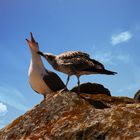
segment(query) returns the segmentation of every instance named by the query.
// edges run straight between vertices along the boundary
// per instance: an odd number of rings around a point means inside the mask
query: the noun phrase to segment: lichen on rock
[[[78,94],[74,92],[57,92],[55,93],[51,93],[47,95],[46,99],[37,105],[32,109],[28,111],[23,115],[19,117],[14,121],[2,129],[0,131],[0,140],[117,140],[133,140],[140,139],[140,118],[139,120],[140,112],[140,104],[136,102],[136,100],[126,97],[113,97],[103,94],[90,94],[84,93]]]

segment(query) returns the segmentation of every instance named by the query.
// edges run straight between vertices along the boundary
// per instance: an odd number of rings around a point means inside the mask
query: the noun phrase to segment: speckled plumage
[[[78,80],[78,87],[80,83],[79,78],[81,75],[94,74],[102,74],[113,75],[117,73],[105,69],[103,64],[97,61],[98,60],[91,59],[89,55],[86,53],[78,51],[67,51],[69,52],[65,52],[59,55],[46,54],[41,52],[37,52],[41,55],[51,64],[53,68],[68,75],[68,77],[66,85],[67,86],[69,79],[71,75],[76,75]]]

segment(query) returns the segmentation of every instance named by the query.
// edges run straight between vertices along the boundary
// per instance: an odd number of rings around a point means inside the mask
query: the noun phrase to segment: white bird
[[[59,55],[56,55],[44,53],[39,51],[38,54],[42,55],[52,66],[55,70],[62,72],[68,75],[66,85],[66,89],[70,78],[70,76],[75,75],[77,75],[76,76],[78,80],[77,85],[78,83],[78,92],[80,92],[80,86],[79,88],[80,82],[80,80],[79,79],[81,75],[96,74],[102,74],[113,75],[118,73],[114,72],[105,69],[103,65],[99,62],[95,60],[90,58],[89,54],[83,52],[77,51],[71,51],[65,52]]]
[[[31,60],[28,74],[29,78],[29,82],[32,89],[38,93],[43,95],[45,99],[47,93],[52,92],[54,92],[65,88],[65,84],[63,82],[57,74],[51,71],[47,70],[43,64],[43,63],[40,56],[37,52],[39,51],[39,46],[37,42],[35,40],[32,34],[33,33],[30,33],[31,37],[31,40],[27,39],[26,40],[29,46],[31,53]]]

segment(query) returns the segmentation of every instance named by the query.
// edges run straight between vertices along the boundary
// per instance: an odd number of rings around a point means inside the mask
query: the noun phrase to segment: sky
[[[43,97],[32,90],[28,82],[28,70],[31,57],[29,49],[25,39],[29,37],[29,32],[32,32],[35,38],[38,42],[40,46],[40,50],[49,53],[58,54],[72,50],[79,50],[88,53],[93,58],[103,63],[106,69],[118,72],[116,76],[96,75],[81,76],[80,83],[89,82],[98,83],[103,85],[110,90],[113,96],[124,96],[133,97],[137,90],[140,89],[140,74],[139,76],[140,66],[139,56],[140,50],[140,1],[138,0],[23,0],[0,0],[0,75],[0,129],[19,116],[23,114],[34,106],[40,103]],[[47,62],[43,60],[44,64],[47,69],[54,71],[66,82],[66,75],[62,73],[55,71]],[[76,77],[72,76],[68,86],[70,89],[76,85],[77,81]]]

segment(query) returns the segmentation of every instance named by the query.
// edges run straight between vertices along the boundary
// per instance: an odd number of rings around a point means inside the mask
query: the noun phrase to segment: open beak
[[[30,32],[31,40],[27,39],[26,40],[29,45],[32,43],[36,43],[36,42],[33,36],[32,32]]]
[[[32,33],[30,31],[30,38],[32,39],[26,39],[26,41],[31,50],[35,51],[37,53],[38,50],[39,52],[39,46],[37,42],[35,40]]]
[[[45,57],[45,54],[43,52],[39,51],[37,53],[42,56]]]
[[[29,46],[32,42],[28,39],[26,39],[26,40]]]
[[[32,32],[30,32],[31,40],[32,42],[36,43],[36,42],[33,36]]]

